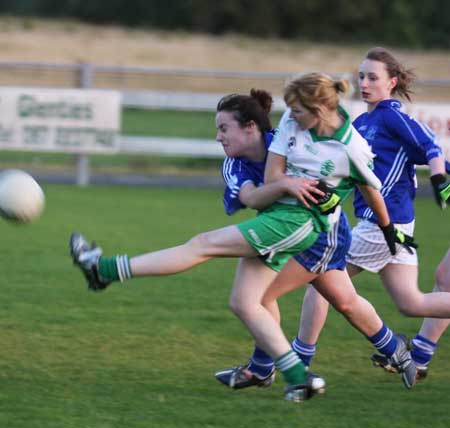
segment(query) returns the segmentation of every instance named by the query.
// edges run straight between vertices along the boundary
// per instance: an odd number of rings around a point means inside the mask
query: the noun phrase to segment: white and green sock
[[[128,279],[132,278],[132,274],[129,259],[127,255],[116,255],[118,256],[108,257],[101,256],[99,259],[98,268],[98,272],[101,280],[106,282],[115,281],[119,281],[123,282]]]
[[[282,374],[284,378],[289,385],[293,385],[306,384],[307,376],[307,372],[303,363],[295,352],[292,350],[285,354],[275,359],[275,364]]]

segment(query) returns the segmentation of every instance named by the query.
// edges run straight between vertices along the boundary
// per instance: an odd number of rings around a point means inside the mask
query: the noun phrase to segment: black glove
[[[319,184],[317,186],[318,189],[325,193],[325,195],[319,198],[317,198],[318,202],[317,206],[320,210],[322,214],[327,215],[333,213],[340,202],[341,198],[335,193],[332,190],[325,182],[319,180]]]
[[[442,210],[446,208],[446,203],[450,198],[450,181],[447,181],[445,176],[442,174],[437,174],[430,177],[431,183],[433,188],[435,200]]]
[[[403,245],[410,254],[414,254],[412,248],[418,248],[418,244],[414,243],[414,238],[408,235],[406,235],[395,227],[391,222],[386,226],[378,226],[381,228],[390,251],[392,255],[396,255],[396,243]]]

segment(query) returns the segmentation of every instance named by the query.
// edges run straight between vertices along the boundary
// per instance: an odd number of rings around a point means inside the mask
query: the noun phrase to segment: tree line
[[[0,3],[0,14],[7,14],[61,18],[74,18],[91,23],[106,24],[119,24],[131,27],[149,28],[167,30],[181,30],[218,35],[231,32],[260,37],[279,37],[289,39],[300,39],[325,42],[350,43],[366,42],[408,47],[433,48],[450,49],[450,1],[446,0],[260,0],[229,0],[218,2],[210,0],[110,0],[106,2],[98,0],[3,0]]]

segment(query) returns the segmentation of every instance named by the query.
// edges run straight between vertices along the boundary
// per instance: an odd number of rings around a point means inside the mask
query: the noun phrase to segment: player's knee
[[[450,292],[450,268],[443,263],[441,263],[437,268],[435,276],[436,286],[442,291]]]
[[[203,232],[191,238],[186,244],[186,245],[190,247],[192,251],[199,252],[208,252],[212,245],[213,244],[208,232]]]
[[[237,317],[241,319],[245,319],[251,316],[252,311],[251,309],[251,305],[239,298],[234,296],[231,296],[229,302],[229,306],[231,310]]]
[[[419,297],[415,297],[417,298],[403,299],[395,303],[397,308],[402,315],[410,317],[420,316],[423,306],[423,299]]]
[[[262,306],[269,310],[275,305],[277,304],[276,298],[275,300],[272,295],[264,295],[261,301]]]
[[[411,308],[406,305],[402,303],[401,303],[397,305],[397,308],[400,313],[405,316],[411,316],[414,312]]]
[[[351,317],[354,309],[355,305],[352,299],[344,299],[333,303],[334,308],[339,312],[346,317]]]
[[[435,276],[435,281],[437,288],[441,291],[450,292],[450,249],[441,261],[436,271]]]

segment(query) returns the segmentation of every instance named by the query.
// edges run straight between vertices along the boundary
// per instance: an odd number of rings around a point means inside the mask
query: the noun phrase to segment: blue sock
[[[273,369],[274,365],[273,359],[264,351],[256,345],[253,354],[250,361],[249,370],[252,372],[264,377],[269,375]]]
[[[301,341],[297,336],[292,342],[291,344],[293,349],[294,350],[305,365],[305,366],[309,366],[312,358],[314,357],[316,352],[316,348],[315,344],[311,345]]]
[[[397,340],[392,331],[383,323],[382,328],[374,335],[367,338],[376,348],[379,352],[387,356],[388,358],[392,356],[397,346]]]
[[[413,360],[420,366],[427,366],[431,360],[438,344],[434,342],[421,335],[417,334],[412,341],[413,347],[411,354]]]

